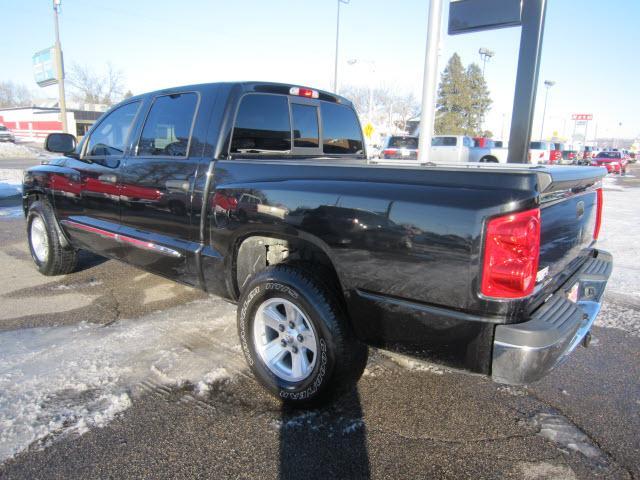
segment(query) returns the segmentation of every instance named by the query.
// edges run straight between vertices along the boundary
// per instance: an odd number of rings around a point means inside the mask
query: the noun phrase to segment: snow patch
[[[11,197],[21,195],[22,190],[23,171],[18,169],[0,169],[0,198]],[[0,146],[3,145],[1,142]]]
[[[572,480],[577,478],[572,469],[568,466],[560,465],[556,465],[546,462],[520,462],[517,466],[522,479],[525,480],[548,480],[552,479],[561,480]]]
[[[129,408],[141,382],[157,386],[197,385],[197,390],[204,392],[210,384],[231,376],[245,367],[240,353],[229,348],[238,342],[235,330],[235,307],[224,300],[211,298],[207,300],[195,302],[138,319],[125,320],[107,327],[84,322],[79,325],[16,330],[0,333],[0,461],[10,458],[35,442],[45,443],[70,434],[81,434],[92,428],[105,426],[119,413]]]
[[[565,417],[556,413],[547,413],[539,412],[531,420],[532,425],[539,430],[538,434],[563,448],[578,452],[590,459],[605,462],[606,460],[604,453],[593,443],[585,433],[572,423]]]
[[[384,351],[380,351],[400,366],[410,371],[427,372],[437,375],[443,375],[447,370],[444,368],[428,362],[403,355],[394,352]]]

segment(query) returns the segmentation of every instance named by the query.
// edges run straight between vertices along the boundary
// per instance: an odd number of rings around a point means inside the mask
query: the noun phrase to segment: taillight
[[[384,151],[383,149],[383,154],[388,155],[393,155],[397,154],[397,149],[385,149]]]
[[[594,240],[598,239],[601,227],[602,218],[603,200],[603,192],[601,187],[596,190],[597,203],[596,210],[596,218],[594,230],[593,235]]]
[[[486,296],[497,298],[519,298],[524,297],[532,293],[535,286],[540,250],[540,208],[507,215],[495,218],[487,222],[481,288],[481,293]]]
[[[293,95],[309,98],[313,98],[315,99],[319,98],[319,93],[318,91],[306,88],[296,87],[291,87],[289,92],[292,96]]]

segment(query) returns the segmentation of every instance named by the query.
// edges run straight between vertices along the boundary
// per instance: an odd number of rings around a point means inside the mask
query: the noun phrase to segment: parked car
[[[602,168],[467,164],[399,168],[367,165],[361,126],[351,102],[331,93],[292,85],[250,82],[210,84],[173,88],[128,98],[103,115],[78,145],[71,134],[49,134],[45,148],[64,155],[24,172],[23,197],[29,250],[37,269],[44,275],[67,274],[74,269],[81,248],[232,299],[238,305],[237,324],[241,348],[254,375],[265,388],[286,403],[299,404],[329,399],[353,388],[367,363],[367,345],[417,348],[439,362],[489,376],[501,383],[526,384],[545,376],[590,334],[612,266],[611,255],[595,247],[602,219]],[[145,201],[126,201],[103,184],[126,189]],[[183,201],[184,208],[168,208],[165,198],[169,189],[172,201]],[[88,193],[89,179],[100,186]]]
[[[434,163],[451,163],[470,162],[493,163],[506,163],[508,154],[508,150],[504,148],[497,148],[490,139],[483,139],[484,148],[477,146],[476,142],[473,138],[466,136],[442,135],[432,137],[432,144],[428,160]]]
[[[382,159],[417,160],[418,148],[418,136],[391,136],[386,139],[380,155],[381,160]]]
[[[562,157],[560,161],[557,163],[564,164],[577,164],[579,163],[578,152],[575,150],[562,150]]]
[[[627,160],[621,151],[602,151],[597,154],[597,156],[591,159],[591,165],[596,166],[605,167],[608,173],[626,174]]]
[[[530,141],[529,158],[529,163],[534,165],[543,164],[547,164],[550,162],[551,154],[551,144],[547,142],[541,141]]]
[[[15,144],[15,137],[12,131],[5,126],[4,125],[0,125],[0,142],[14,142]]]
[[[583,150],[583,160],[584,162],[588,162],[595,156],[598,151],[598,147],[589,146],[585,146]]]
[[[551,148],[550,155],[549,164],[553,164],[560,163],[562,159],[562,152],[564,149],[564,144],[560,143],[551,143]]]

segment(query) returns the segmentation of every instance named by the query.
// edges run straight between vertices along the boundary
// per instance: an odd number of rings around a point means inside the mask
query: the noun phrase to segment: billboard
[[[49,47],[49,48],[36,52],[33,56],[33,68],[34,78],[36,82],[40,87],[44,87],[55,84],[57,83],[56,74],[55,47]]]
[[[581,121],[589,121],[593,119],[593,115],[591,114],[572,114],[572,120]]]

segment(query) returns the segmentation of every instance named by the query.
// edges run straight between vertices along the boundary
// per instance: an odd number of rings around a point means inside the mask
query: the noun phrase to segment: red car
[[[560,143],[551,143],[551,149],[550,153],[549,164],[555,164],[560,163],[563,157],[562,156],[562,152],[564,149],[564,144]]]
[[[597,156],[591,159],[591,165],[605,167],[608,173],[626,174],[626,170],[627,160],[621,151],[602,151],[597,154]]]

